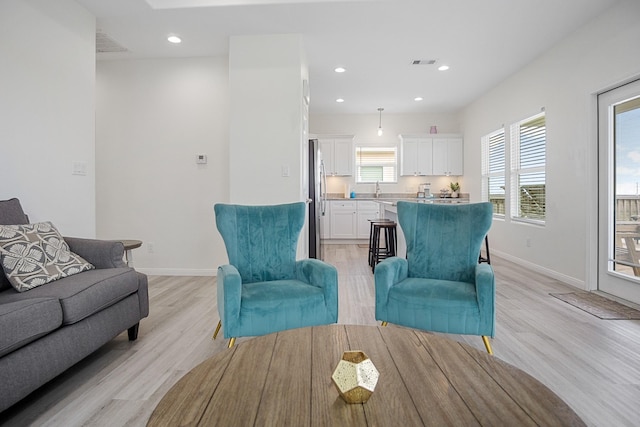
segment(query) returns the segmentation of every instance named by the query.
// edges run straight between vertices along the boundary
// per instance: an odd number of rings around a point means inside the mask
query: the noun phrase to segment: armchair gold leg
[[[493,355],[493,353],[489,339],[487,336],[482,336],[482,341],[483,339],[484,344],[489,355]]]
[[[217,336],[217,334],[218,334],[221,327],[221,321],[219,321],[216,328],[212,339],[215,340]]]
[[[381,326],[385,327],[386,325],[387,327],[388,322],[386,321],[382,321]]]
[[[231,337],[228,345],[228,348],[232,348],[234,346],[236,339],[237,338],[233,337],[232,338]]]

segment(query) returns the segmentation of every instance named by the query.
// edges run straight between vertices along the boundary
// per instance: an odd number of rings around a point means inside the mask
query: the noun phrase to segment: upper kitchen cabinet
[[[319,142],[326,173],[329,176],[352,176],[354,160],[353,136],[334,136],[330,137],[318,137]]]
[[[399,135],[401,143],[401,176],[447,175],[463,175],[463,140],[462,136],[453,134],[429,135],[406,135]]]
[[[463,141],[462,137],[457,136],[455,137],[434,138],[433,143],[433,175],[450,175],[459,176],[463,175]]]
[[[413,176],[432,175],[433,166],[432,157],[432,139],[424,137],[416,136],[400,135],[401,145],[401,176]]]

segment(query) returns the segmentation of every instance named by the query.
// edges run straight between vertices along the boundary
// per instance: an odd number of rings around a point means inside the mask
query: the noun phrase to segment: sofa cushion
[[[62,309],[59,301],[55,298],[30,298],[20,301],[0,304],[0,325],[1,329],[0,338],[0,357],[1,357],[35,340],[60,327],[62,323]]]
[[[20,292],[26,291],[61,278],[94,268],[92,264],[70,251],[68,245],[52,223],[47,222],[33,224],[19,225],[0,225],[0,260],[3,269],[11,285]]]
[[[16,198],[12,198],[12,199],[0,201],[0,225],[9,225],[28,224],[28,218],[21,206],[20,201]],[[10,283],[1,269],[0,270],[0,291],[11,287]]]
[[[51,282],[46,286],[42,286],[23,293],[19,293],[11,290],[5,291],[0,294],[0,303],[5,302],[23,300],[36,297],[47,297],[59,299],[63,315],[63,325],[76,323],[108,307],[138,291],[138,277],[135,270],[124,266],[124,268],[102,269],[96,269],[87,271]]]
[[[20,201],[16,198],[12,198],[12,199],[0,201],[0,225],[19,225],[28,224],[28,217],[24,212],[21,206]]]

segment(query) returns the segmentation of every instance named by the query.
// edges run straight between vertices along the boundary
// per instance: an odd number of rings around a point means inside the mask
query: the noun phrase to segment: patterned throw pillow
[[[0,263],[11,285],[19,292],[23,292],[61,278],[94,268],[94,266],[70,250],[63,238],[51,222],[22,225],[0,225]]]

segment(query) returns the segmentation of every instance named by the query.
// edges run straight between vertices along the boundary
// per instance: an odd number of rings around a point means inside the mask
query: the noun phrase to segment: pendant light
[[[378,136],[382,136],[383,132],[383,130],[381,124],[381,114],[384,109],[385,108],[378,108],[379,114],[379,125],[378,130],[377,132]]]

